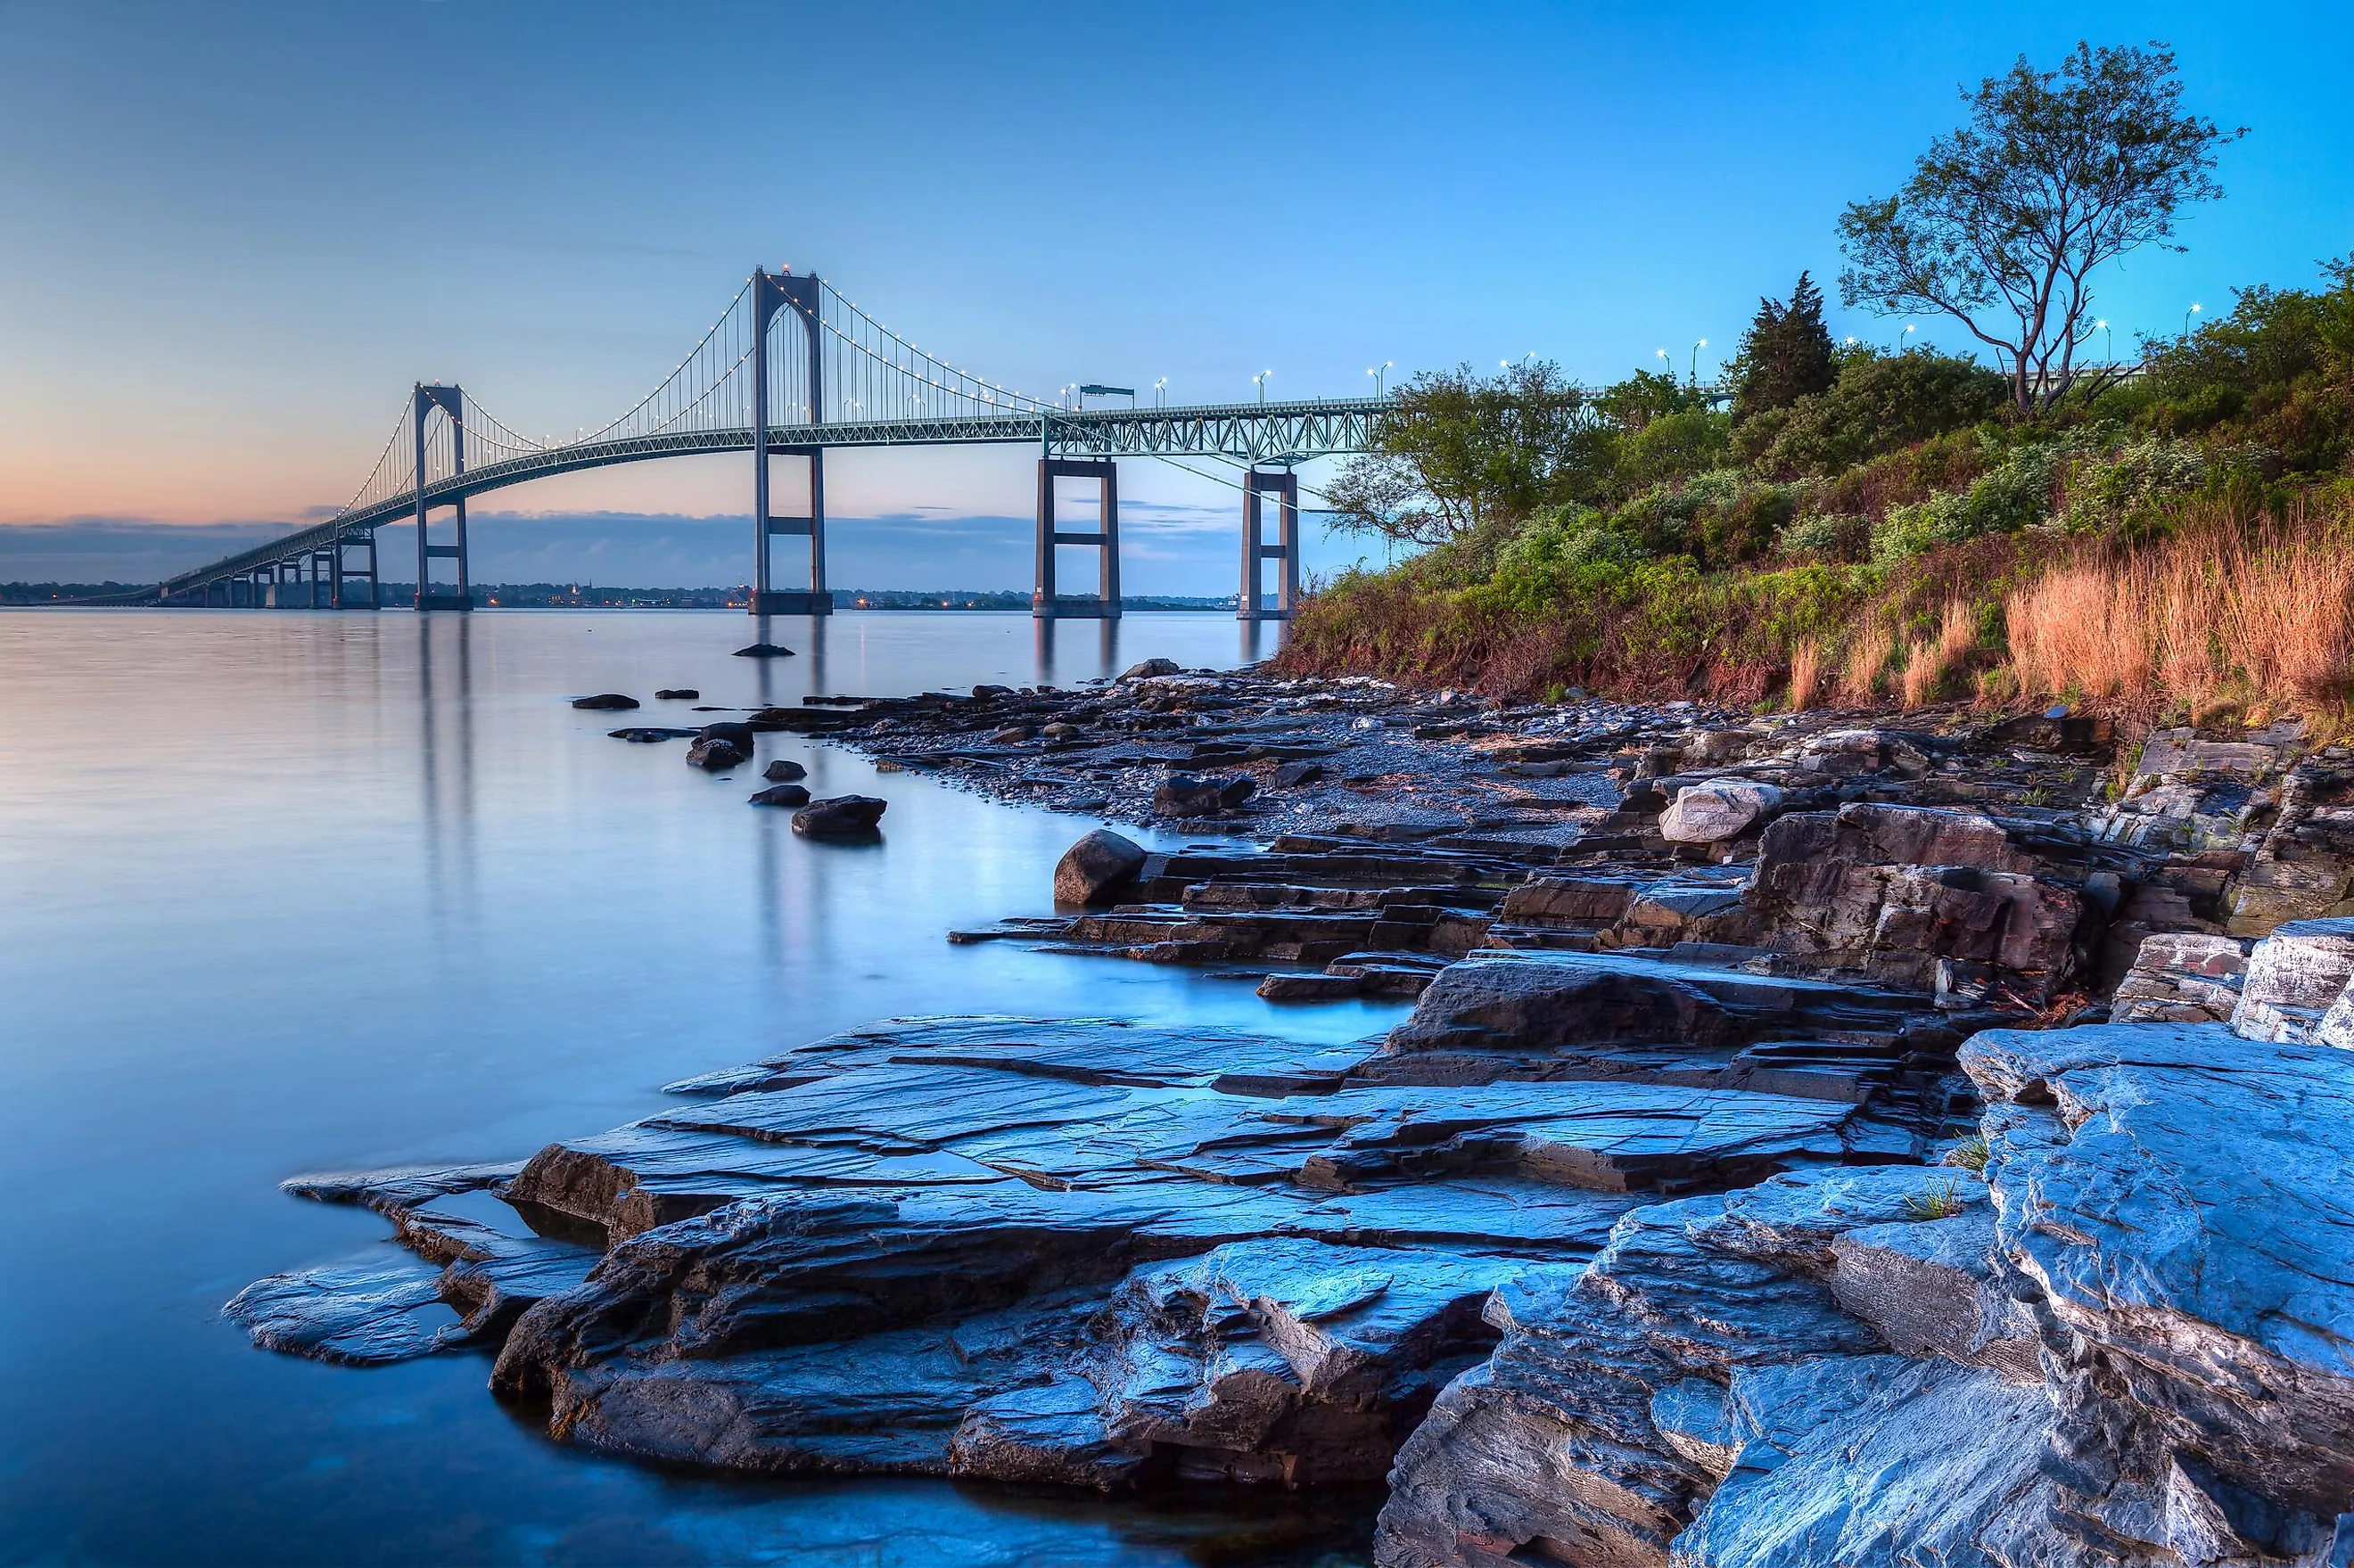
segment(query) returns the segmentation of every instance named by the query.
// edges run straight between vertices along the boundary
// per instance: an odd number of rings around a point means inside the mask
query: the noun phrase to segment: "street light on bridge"
[[[1365,374],[1376,379],[1376,398],[1385,396],[1385,376],[1387,369],[1393,367],[1394,362],[1385,361],[1379,366],[1367,368]]]
[[[1699,351],[1707,346],[1707,340],[1703,337],[1697,340],[1692,350],[1691,362],[1690,379],[1692,386],[1697,387],[1697,355]]]
[[[1156,408],[1165,408],[1165,388],[1168,377],[1164,377],[1155,379],[1153,386],[1156,400]]]
[[[1266,401],[1266,383],[1272,376],[1273,372],[1269,367],[1253,377],[1254,383],[1257,390],[1257,400],[1263,405]]]

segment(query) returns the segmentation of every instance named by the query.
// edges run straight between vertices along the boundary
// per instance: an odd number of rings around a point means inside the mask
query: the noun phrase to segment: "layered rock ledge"
[[[385,1213],[398,1245],[256,1283],[228,1308],[266,1347],[355,1363],[488,1351],[493,1383],[567,1440],[621,1455],[751,1471],[943,1475],[1131,1492],[1184,1482],[1302,1487],[1387,1481],[1375,1549],[1384,1567],[2342,1564],[2354,1560],[2354,1182],[2345,1133],[2354,1092],[2354,767],[2282,727],[2230,739],[2168,733],[2115,759],[2102,726],[2069,717],[1765,725],[1688,708],[1517,710],[1150,671],[1094,694],[1010,693],[770,711],[753,728],[822,734],[998,789],[1031,766],[953,754],[1040,744],[1094,759],[1104,813],[1217,825],[1258,840],[1153,853],[1102,832],[1078,844],[1054,884],[1069,906],[968,934],[1244,975],[1273,1001],[1413,995],[1412,1014],[1383,1036],[1337,1049],[1257,1033],[1102,1019],[895,1019],[673,1086],[671,1108],[504,1164],[302,1178],[294,1192]]]

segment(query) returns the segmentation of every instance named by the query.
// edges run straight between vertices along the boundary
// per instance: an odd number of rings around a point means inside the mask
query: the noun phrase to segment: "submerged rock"
[[[794,657],[794,650],[767,641],[757,641],[751,644],[735,651],[735,656],[757,658]]]
[[[654,694],[658,700],[699,700],[701,694],[696,688],[666,688],[657,690]]]
[[[573,699],[571,705],[575,709],[594,710],[627,710],[638,708],[641,705],[637,700],[625,694],[615,693],[608,693],[599,694]]]
[[[885,800],[851,795],[812,801],[796,812],[791,823],[794,832],[813,837],[843,837],[863,836],[875,832],[888,804]]]

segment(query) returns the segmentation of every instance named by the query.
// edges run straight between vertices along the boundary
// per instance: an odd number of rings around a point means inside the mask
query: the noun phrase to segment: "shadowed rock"
[[[1065,853],[1055,868],[1052,893],[1057,904],[1088,905],[1103,900],[1114,890],[1130,882],[1148,858],[1145,850],[1119,833],[1099,829],[1084,835]]]
[[[880,799],[852,795],[812,801],[797,811],[791,821],[794,832],[813,837],[854,837],[875,833],[888,803]]]
[[[748,799],[749,803],[765,806],[801,807],[807,805],[811,800],[808,789],[800,784],[785,783],[771,786],[757,792]]]
[[[571,705],[575,709],[592,710],[627,710],[638,708],[641,705],[637,700],[625,694],[615,693],[609,693],[573,699]]]
[[[797,761],[780,758],[772,759],[764,769],[763,777],[773,782],[782,783],[798,781],[807,777],[807,768]]]
[[[746,760],[746,754],[730,739],[705,737],[697,740],[687,751],[686,759],[689,765],[709,771],[722,771],[738,766]]]

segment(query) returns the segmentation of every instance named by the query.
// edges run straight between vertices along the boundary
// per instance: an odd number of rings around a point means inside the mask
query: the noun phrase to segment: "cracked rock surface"
[[[740,738],[792,729],[996,794],[1205,835],[1174,851],[1092,832],[1052,873],[1053,909],[952,937],[1211,969],[1277,1003],[1263,1032],[1104,1019],[894,1019],[673,1084],[662,1113],[500,1163],[300,1178],[290,1191],[383,1213],[391,1243],[249,1286],[227,1311],[266,1348],[361,1365],[471,1350],[562,1439],[635,1457],[748,1471],[923,1474],[1116,1490],[1386,1486],[1376,1545],[1384,1567],[2340,1568],[2354,1552],[2354,759],[2285,726],[2120,742],[2104,720],[2070,715],[1754,717],[1686,705],[1502,706],[1355,681],[1313,683],[1185,673],[1157,660],[1098,687],[822,701],[750,715]],[[1389,1034],[1337,1049],[1284,1038],[1278,1008],[1363,994],[1417,999]]]

